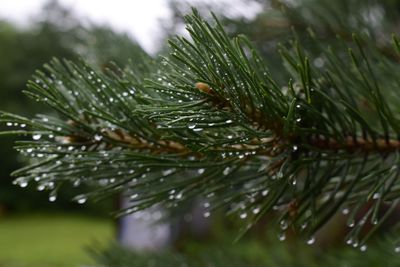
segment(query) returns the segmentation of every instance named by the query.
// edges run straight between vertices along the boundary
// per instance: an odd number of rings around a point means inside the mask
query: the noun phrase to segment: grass
[[[92,263],[84,248],[94,244],[104,245],[114,238],[114,231],[112,221],[103,219],[79,216],[75,215],[55,214],[38,214],[36,215],[27,215],[12,217],[0,218],[0,267],[70,267],[87,266]]]

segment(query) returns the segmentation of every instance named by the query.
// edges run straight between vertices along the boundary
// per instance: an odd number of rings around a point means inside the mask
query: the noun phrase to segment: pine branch
[[[169,209],[202,196],[211,203],[203,215],[208,216],[214,209],[224,207],[246,221],[245,231],[270,210],[279,210],[279,225],[283,235],[289,228],[304,233],[313,240],[313,235],[340,209],[351,207],[350,222],[360,214],[360,208],[367,207],[362,219],[357,225],[351,223],[350,239],[357,239],[369,220],[373,225],[371,232],[388,217],[388,213],[380,217],[382,203],[390,203],[390,212],[397,206],[399,178],[399,143],[400,129],[398,103],[400,99],[397,88],[400,83],[397,76],[400,67],[375,47],[362,45],[370,42],[354,35],[352,46],[319,47],[319,59],[324,63],[322,67],[312,66],[309,52],[296,40],[289,46],[281,46],[280,50],[287,72],[288,82],[283,86],[276,81],[261,58],[246,38],[242,36],[230,39],[216,18],[214,26],[205,21],[195,11],[186,18],[191,40],[180,37],[170,41],[171,55],[159,63],[144,55],[146,63],[143,67],[112,68],[104,73],[97,72],[83,62],[76,64],[69,61],[54,61],[36,74],[29,84],[28,96],[57,110],[57,116],[40,116],[30,119],[2,112],[1,122],[22,128],[1,133],[32,135],[33,141],[19,141],[17,149],[32,159],[32,164],[14,173],[17,178],[16,183],[22,186],[33,180],[38,182],[38,188],[50,191],[52,201],[60,185],[65,182],[84,183],[96,186],[97,190],[76,197],[79,204],[88,197],[95,199],[122,192],[131,198],[131,206],[120,213],[130,213],[162,203]],[[311,34],[309,42],[318,47],[318,40]]]

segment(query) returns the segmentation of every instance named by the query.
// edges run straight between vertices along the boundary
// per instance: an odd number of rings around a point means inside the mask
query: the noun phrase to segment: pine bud
[[[212,94],[213,92],[213,90],[208,84],[200,82],[197,82],[195,85],[196,88],[203,92],[208,94]]]

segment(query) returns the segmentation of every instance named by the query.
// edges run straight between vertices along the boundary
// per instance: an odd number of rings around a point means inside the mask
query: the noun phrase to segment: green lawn
[[[61,214],[57,215],[29,215],[13,217],[0,218],[0,267],[69,267],[86,266],[92,262],[85,251],[85,247],[95,244],[103,245],[112,240],[114,235],[114,230],[112,221],[103,219]]]

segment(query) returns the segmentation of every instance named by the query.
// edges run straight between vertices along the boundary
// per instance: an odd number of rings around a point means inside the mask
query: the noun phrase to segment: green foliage
[[[145,267],[149,266],[156,267],[182,266],[193,267],[223,267],[227,266],[242,267],[260,267],[264,266],[273,267],[285,266],[296,267],[315,267],[319,266],[330,267],[366,267],[385,266],[392,267],[400,265],[400,260],[398,256],[392,249],[392,244],[387,240],[382,240],[369,248],[367,252],[363,252],[349,248],[311,251],[305,244],[293,244],[285,245],[281,243],[272,242],[268,244],[268,249],[265,249],[265,244],[253,242],[245,242],[241,244],[228,244],[198,245],[193,248],[187,247],[183,254],[172,253],[168,252],[163,253],[151,252],[146,253],[133,251],[114,245],[104,249],[92,249],[91,254],[98,266],[107,267]]]
[[[94,25],[83,27],[74,13],[59,5],[57,1],[49,1],[38,17],[34,18],[29,28],[21,29],[4,21],[0,21],[0,51],[2,51],[2,59],[0,63],[0,103],[1,109],[25,115],[37,113],[48,113],[53,112],[46,107],[40,106],[32,102],[20,93],[26,86],[26,82],[37,69],[54,57],[76,59],[84,55],[87,60],[98,69],[106,68],[111,60],[123,65],[128,64],[128,58],[138,58],[144,52],[134,41],[124,34],[116,33],[107,27]],[[24,163],[13,148],[14,136],[0,139],[2,150],[0,161],[2,165],[0,172],[0,210],[25,211],[34,208],[38,209],[63,208],[77,208],[77,205],[71,204],[70,199],[78,192],[71,187],[65,188],[56,203],[50,203],[45,195],[37,193],[34,186],[22,190],[12,185],[13,178],[9,176],[12,171],[21,167]],[[104,209],[97,205],[98,211]],[[6,130],[3,126],[0,130]]]
[[[57,111],[57,116],[40,115],[31,119],[4,112],[0,120],[11,126],[23,126],[2,133],[32,135],[33,141],[19,141],[17,150],[32,158],[32,164],[15,172],[16,183],[24,186],[32,180],[37,181],[42,189],[50,190],[51,200],[63,183],[98,185],[98,190],[77,196],[76,201],[83,204],[88,197],[96,199],[121,192],[131,197],[131,207],[121,213],[131,213],[161,203],[169,208],[202,196],[212,203],[204,215],[209,216],[214,209],[222,207],[244,220],[244,232],[266,214],[276,209],[282,240],[288,231],[303,233],[311,245],[314,241],[314,234],[342,208],[348,214],[350,208],[348,243],[363,248],[366,242],[398,205],[400,131],[398,103],[399,99],[398,86],[397,38],[393,37],[395,45],[389,54],[363,33],[351,35],[351,41],[339,38],[329,46],[321,45],[316,32],[310,30],[308,35],[284,43],[279,49],[285,69],[276,79],[263,60],[244,36],[229,38],[216,18],[212,24],[201,18],[197,11],[185,18],[191,40],[180,37],[170,41],[171,53],[158,64],[143,53],[140,60],[123,70],[113,66],[101,73],[83,62],[53,60],[29,82],[27,95]]]
[[[54,214],[27,214],[15,216],[2,217],[0,221],[0,266],[5,267],[65,267],[78,266],[91,263],[92,261],[85,252],[84,248],[96,242],[96,246],[105,246],[113,237],[113,225],[112,221],[98,218],[90,218],[76,215]]]

